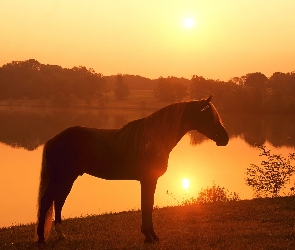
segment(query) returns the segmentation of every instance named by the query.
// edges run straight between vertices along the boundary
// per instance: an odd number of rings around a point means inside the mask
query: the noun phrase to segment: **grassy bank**
[[[295,239],[293,230],[295,211],[295,197],[285,197],[287,198],[264,199],[247,200],[243,201],[209,204],[192,205],[180,207],[169,207],[154,210],[154,221],[155,229],[161,241],[156,244],[143,244],[144,236],[140,233],[141,211],[124,212],[116,214],[109,214],[82,218],[68,219],[64,221],[64,229],[68,240],[58,241],[56,233],[52,231],[51,237],[47,244],[46,249],[197,249],[295,249]],[[34,225],[24,225],[0,229],[0,249],[39,249],[34,242]]]

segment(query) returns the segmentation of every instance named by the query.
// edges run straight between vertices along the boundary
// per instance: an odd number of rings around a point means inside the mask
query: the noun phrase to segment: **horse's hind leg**
[[[50,183],[45,193],[41,199],[40,203],[39,212],[38,224],[37,228],[38,242],[40,243],[45,242],[44,229],[46,221],[46,215],[51,206],[52,206],[54,198],[54,188],[52,184],[53,183]],[[49,220],[52,220],[51,216],[50,216]]]
[[[70,178],[62,183],[59,187],[59,189],[58,193],[55,198],[55,231],[57,232],[58,236],[60,239],[64,239],[66,238],[62,230],[62,221],[61,214],[62,208],[69,193],[70,193],[72,186],[74,182],[77,177],[73,177],[75,178]]]

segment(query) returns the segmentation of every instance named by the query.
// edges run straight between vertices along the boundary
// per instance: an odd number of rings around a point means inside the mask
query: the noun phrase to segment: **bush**
[[[212,187],[208,187],[204,189],[201,189],[196,200],[197,203],[204,203],[221,202],[236,201],[240,200],[238,193],[234,192],[233,193],[228,191],[228,190],[223,187],[218,186],[214,182]]]
[[[233,193],[228,191],[228,190],[213,183],[212,187],[208,187],[204,189],[202,188],[200,192],[198,194],[197,198],[193,197],[185,199],[185,198],[180,202],[176,199],[174,195],[167,190],[166,194],[170,196],[176,201],[177,201],[178,205],[190,205],[199,203],[207,203],[222,202],[235,201],[239,201],[240,199],[238,193],[234,192]]]
[[[270,150],[266,150],[266,147],[261,145],[257,145],[258,150],[261,150],[259,155],[267,158],[266,160],[262,160],[260,167],[254,164],[251,164],[246,173],[246,184],[254,189],[254,197],[278,197],[280,192],[282,188],[284,188],[286,183],[289,182],[291,177],[294,173],[295,167],[291,165],[291,161],[295,159],[295,153],[289,153],[287,158],[277,154],[271,154]]]

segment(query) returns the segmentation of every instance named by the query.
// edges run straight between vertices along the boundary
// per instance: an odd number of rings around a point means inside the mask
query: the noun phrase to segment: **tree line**
[[[29,99],[39,98],[43,97],[47,98],[57,94],[57,93],[61,93],[66,96],[73,95],[78,98],[85,98],[88,96],[99,96],[103,94],[105,90],[104,82],[102,74],[96,72],[92,69],[88,69],[82,66],[74,67],[71,69],[63,68],[57,65],[44,65],[33,59],[23,61],[16,61],[3,65],[0,69],[0,99],[12,98],[13,99],[26,97]]]
[[[112,86],[116,99],[121,100],[126,98],[129,94],[129,89],[127,84],[123,79],[123,75],[119,74],[113,77],[105,77],[100,73],[96,73],[92,68],[88,69],[84,66],[74,67],[70,69],[55,65],[47,65],[39,63],[37,60],[32,59],[24,61],[16,61],[3,65],[0,69],[0,100],[15,99],[19,99],[23,98],[28,99],[51,99],[53,105],[58,106],[69,106],[78,99],[85,99],[87,104],[92,98],[102,101],[106,101],[106,93],[110,91],[106,83],[109,79],[113,84],[113,78],[115,78],[116,85]]]
[[[219,109],[227,112],[252,113],[295,113],[295,72],[284,73],[280,72],[274,72],[270,78],[259,72],[249,73],[244,76],[231,78],[227,81],[215,80],[202,77],[204,76],[193,75],[191,79],[179,78],[171,76],[166,78],[150,79],[139,76],[126,75],[118,74],[114,76],[104,76],[100,73],[96,73],[92,68],[88,69],[84,66],[74,67],[70,69],[55,65],[41,64],[37,60],[32,59],[24,61],[14,61],[0,67],[0,100],[17,99],[25,98],[29,99],[50,98],[58,105],[62,105],[75,99],[87,99],[92,98],[105,101],[107,92],[114,91],[114,96],[121,101],[129,97],[130,89],[139,89],[154,90],[154,95],[158,100],[168,102],[205,98],[210,95],[214,95],[214,103]]]
[[[189,84],[185,84],[179,79],[173,77],[165,78],[159,78],[158,84],[155,90],[155,96],[162,100],[177,101],[188,99],[199,99],[214,95],[214,104],[221,110],[236,113],[295,113],[295,72],[285,73],[277,72],[273,73],[271,77],[267,78],[264,74],[258,72],[246,74],[245,76],[232,78],[228,81],[224,81],[209,79],[196,75],[192,77]]]

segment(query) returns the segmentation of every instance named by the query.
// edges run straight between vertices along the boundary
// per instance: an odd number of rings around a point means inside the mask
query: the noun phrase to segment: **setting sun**
[[[191,17],[188,17],[184,19],[183,22],[184,27],[188,28],[192,28],[195,24],[195,20]]]
[[[186,190],[188,190],[190,186],[190,182],[188,178],[184,178],[182,181],[182,187]]]

